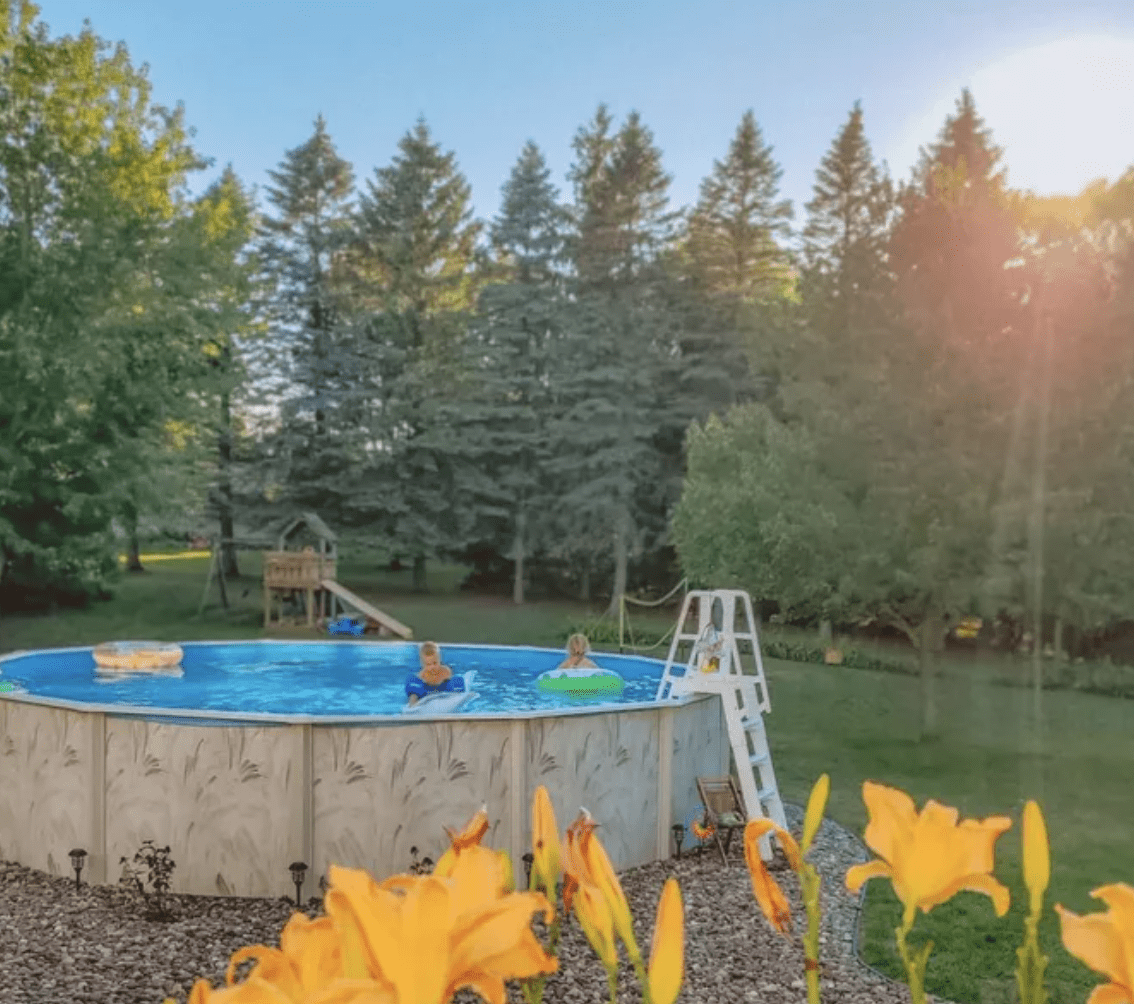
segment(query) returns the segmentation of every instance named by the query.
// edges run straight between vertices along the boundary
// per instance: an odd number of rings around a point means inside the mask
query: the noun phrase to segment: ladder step
[[[769,753],[768,753],[750,755],[749,762],[752,766],[757,767],[770,762],[771,758]]]
[[[775,787],[757,791],[757,797],[760,802],[765,802],[770,801],[779,797],[779,793]]]

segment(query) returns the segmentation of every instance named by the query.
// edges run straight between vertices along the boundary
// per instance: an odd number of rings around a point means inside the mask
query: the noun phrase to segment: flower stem
[[[617,992],[618,984],[617,967],[609,967],[607,970],[607,975],[610,998],[610,1004],[617,1004]]]
[[[1021,1004],[1046,1004],[1047,996],[1044,984],[1044,974],[1049,960],[1041,953],[1038,940],[1038,914],[1033,914],[1024,920],[1026,931],[1024,943],[1017,951],[1018,962],[1016,976]]]
[[[932,942],[928,942],[915,954],[911,952],[906,939],[911,930],[914,917],[910,915],[903,919],[903,924],[896,929],[897,946],[906,970],[912,1004],[927,1004],[924,984],[928,958],[932,948]]]
[[[649,987],[648,974],[645,966],[640,954],[636,954],[630,957],[637,977],[642,989],[642,996],[643,1004],[652,1004]]]
[[[804,903],[808,919],[808,928],[804,940],[805,964],[805,973],[808,995],[808,1004],[820,1004],[819,963],[819,948],[821,913],[819,898],[821,880],[815,868],[809,863],[805,863],[800,876]]]
[[[527,1004],[541,1004],[547,979],[546,974],[521,980],[521,988]],[[549,931],[547,950],[548,954],[553,958],[557,956],[557,949],[561,934],[562,926],[562,913],[557,911]]]

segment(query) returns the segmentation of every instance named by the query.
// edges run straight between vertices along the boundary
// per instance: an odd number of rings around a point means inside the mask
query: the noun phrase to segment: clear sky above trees
[[[648,4],[473,2],[469,0],[429,0],[417,4],[322,2],[139,4],[108,0],[44,0],[41,14],[54,35],[77,32],[87,16],[100,37],[127,42],[133,62],[151,64],[156,101],[172,105],[182,99],[200,151],[217,159],[217,172],[229,158],[242,180],[263,186],[281,154],[307,139],[309,125],[321,111],[343,157],[358,165],[386,164],[418,114],[424,115],[439,142],[459,156],[479,218],[495,215],[503,183],[527,139],[534,139],[545,153],[555,184],[562,186],[572,155],[569,138],[602,100],[617,118],[637,108],[665,154],[673,206],[689,205],[744,111],[751,107],[784,172],[781,191],[799,209],[810,196],[814,169],[854,100],[861,99],[875,155],[903,179],[967,83],[1005,150],[1011,183],[1078,191],[1100,167],[1113,178],[1131,160],[1114,131],[1059,145],[1058,158],[1043,153],[1047,135],[1092,128],[1075,95],[1093,92],[1090,112],[1134,119],[1134,6],[1126,0],[1080,0],[939,4],[903,2],[773,4],[660,0]],[[1120,47],[1062,45],[1030,56],[1032,48],[1078,36],[1113,36]],[[1073,153],[1085,167],[1057,163]]]

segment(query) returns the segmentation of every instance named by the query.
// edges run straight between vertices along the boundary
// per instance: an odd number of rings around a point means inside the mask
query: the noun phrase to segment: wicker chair
[[[726,868],[728,864],[728,852],[734,831],[744,829],[747,823],[747,815],[742,797],[735,780],[731,776],[721,777],[696,778],[696,784],[708,821],[713,827],[715,841]]]

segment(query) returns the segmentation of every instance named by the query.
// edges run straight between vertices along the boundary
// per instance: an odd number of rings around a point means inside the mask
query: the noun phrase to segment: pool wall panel
[[[314,864],[317,875],[326,875],[330,862],[384,876],[410,868],[412,846],[436,861],[448,844],[444,826],[459,828],[485,803],[493,824],[483,843],[490,846],[508,849],[510,832],[511,722],[503,721],[450,721],[379,727],[318,727],[314,729],[314,800],[316,847]]]
[[[72,875],[68,852],[75,847],[87,848],[92,822],[92,796],[94,776],[92,742],[93,715],[40,705],[0,702],[0,859],[16,861],[53,875]]]
[[[715,696],[674,708],[672,712],[674,717],[671,759],[673,803],[669,825],[680,822],[689,825],[691,815],[700,807],[700,798],[696,786],[696,777],[726,776],[730,771],[731,753],[722,704]]]
[[[199,727],[110,718],[107,723],[106,767],[107,835],[108,878],[115,882],[122,873],[121,857],[132,858],[144,839],[152,839],[157,846],[168,845],[176,868],[173,874],[174,889],[216,895],[267,896],[287,894],[290,883],[288,865],[302,854],[302,727]]]
[[[615,868],[621,869],[655,860],[658,786],[659,710],[652,708],[623,712],[610,712],[592,715],[537,718],[528,720],[526,731],[527,780],[524,801],[525,815],[529,817],[534,791],[540,784],[547,786],[561,829],[570,824],[584,806],[600,824],[599,834]],[[525,847],[530,843],[530,819],[524,819],[523,840]]]

